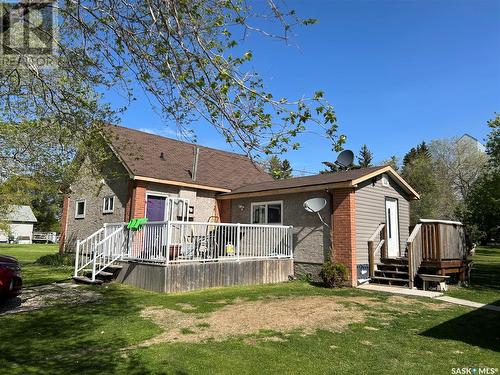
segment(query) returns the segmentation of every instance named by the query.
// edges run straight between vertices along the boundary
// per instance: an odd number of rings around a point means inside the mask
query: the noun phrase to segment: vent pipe
[[[194,146],[193,151],[193,159],[192,176],[192,180],[196,182],[198,164],[199,154],[199,148],[198,146]]]

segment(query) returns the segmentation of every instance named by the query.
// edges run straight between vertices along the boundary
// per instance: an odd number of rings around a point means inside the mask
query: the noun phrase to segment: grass
[[[35,261],[42,256],[50,254],[56,254],[58,251],[58,245],[52,244],[13,245],[0,244],[0,254],[13,256],[17,258],[21,264],[24,286],[30,286],[50,283],[57,281],[61,281],[70,277],[72,272],[72,267],[66,266],[61,266],[57,267],[35,264]]]
[[[386,302],[388,295],[369,293],[354,289],[326,289],[303,282],[292,282],[282,284],[214,289],[181,294],[159,294],[117,284],[89,288],[102,293],[103,299],[100,303],[76,305],[61,305],[37,311],[0,317],[0,367],[5,374],[66,374],[70,373],[165,374],[271,374],[334,373],[385,374],[419,373],[450,374],[456,367],[500,367],[500,315],[496,312],[455,306],[445,309],[433,309],[417,303],[395,310],[386,310],[384,303],[378,307],[356,306],[367,313],[367,320],[362,323],[351,324],[345,332],[318,331],[308,336],[297,330],[286,335],[279,332],[257,332],[251,336],[256,339],[272,335],[285,338],[281,341],[260,341],[250,345],[247,337],[235,337],[219,342],[163,343],[140,349],[125,349],[160,334],[161,329],[150,320],[141,317],[140,311],[149,305],[179,310],[187,304],[191,305],[188,313],[210,313],[238,299],[289,298],[304,296],[367,296]],[[26,282],[35,283],[40,280],[42,271],[49,273],[50,268],[40,268],[37,273],[29,270],[41,247],[11,247],[9,253],[24,261]],[[56,278],[50,274],[42,277],[46,279]],[[0,253],[7,253],[8,248],[2,247]],[[55,251],[50,247],[45,247],[46,251]]]
[[[498,305],[500,306],[500,248],[496,247],[481,247],[476,249],[476,254],[473,259],[474,264],[471,276],[471,282],[469,287],[461,287],[451,286],[447,295],[454,297],[461,298],[477,302]]]

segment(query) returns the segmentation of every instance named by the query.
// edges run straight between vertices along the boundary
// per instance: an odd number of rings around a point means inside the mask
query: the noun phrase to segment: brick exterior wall
[[[335,262],[339,262],[345,264],[349,270],[349,283],[353,286],[357,285],[356,252],[356,228],[355,213],[356,209],[355,202],[355,193],[353,188],[346,188],[344,189],[335,189],[332,194],[332,252],[331,256]]]
[[[219,218],[221,223],[230,223],[231,221],[231,200],[218,200],[216,206],[216,214]]]
[[[62,213],[60,221],[60,226],[61,230],[60,234],[59,249],[60,252],[64,252],[65,244],[65,240],[67,228],[68,218],[69,201],[69,197],[68,195],[64,195]]]
[[[144,218],[146,213],[145,209],[146,203],[146,199],[147,183],[140,181],[136,181],[135,186],[132,192],[131,211],[131,218]]]

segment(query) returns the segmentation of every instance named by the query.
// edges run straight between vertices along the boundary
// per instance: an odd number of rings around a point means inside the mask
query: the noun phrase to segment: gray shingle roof
[[[124,127],[109,124],[104,130],[113,149],[118,155],[127,168],[133,175],[137,176],[188,183],[230,190],[256,182],[272,181],[272,178],[246,156],[239,154],[196,145]],[[198,167],[195,180],[191,177],[195,146],[199,149]]]
[[[11,205],[7,214],[6,220],[13,222],[24,222],[33,223],[38,222],[30,206],[24,205]]]

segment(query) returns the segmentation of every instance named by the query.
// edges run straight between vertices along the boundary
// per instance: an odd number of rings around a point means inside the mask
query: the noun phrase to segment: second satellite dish
[[[304,209],[309,212],[317,214],[320,220],[325,226],[329,227],[330,226],[326,223],[325,223],[321,216],[319,212],[327,205],[327,200],[323,198],[311,198],[313,199],[306,200],[303,204]]]
[[[350,169],[348,168],[352,166],[354,159],[354,153],[350,150],[343,150],[338,156],[336,161],[334,162],[342,169],[346,169],[344,170]]]
[[[303,203],[303,206],[306,211],[316,213],[320,211],[325,207],[327,203],[326,199],[322,198],[313,198],[308,200]]]

